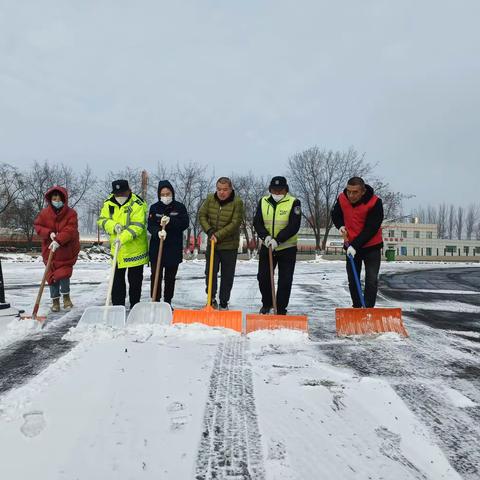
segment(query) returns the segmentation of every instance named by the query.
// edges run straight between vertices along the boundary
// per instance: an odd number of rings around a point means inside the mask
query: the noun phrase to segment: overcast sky
[[[378,172],[394,189],[416,195],[414,204],[452,202],[465,205],[476,200],[480,169],[480,0],[432,0],[270,1],[254,0],[204,1],[0,0],[0,160],[23,168],[35,160],[47,159],[72,164],[90,164],[97,174],[130,165],[154,170],[157,160],[172,164],[192,160],[215,167],[216,174],[249,171],[265,174],[285,173],[288,156],[314,145],[328,149],[348,149],[349,145],[364,153],[368,162],[378,163]]]

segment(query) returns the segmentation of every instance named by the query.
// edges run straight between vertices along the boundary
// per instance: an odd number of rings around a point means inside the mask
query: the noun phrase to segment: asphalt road
[[[480,268],[451,267],[387,274],[380,277],[380,292],[378,306],[394,305],[403,307],[404,322],[410,334],[408,340],[386,341],[375,337],[356,337],[332,340],[333,331],[324,334],[329,321],[321,323],[309,333],[313,341],[318,341],[319,354],[328,356],[333,365],[346,367],[355,370],[359,377],[372,377],[381,378],[388,382],[428,429],[463,479],[480,479],[480,362]],[[317,287],[315,292],[308,292],[310,298],[315,298],[314,302],[320,304],[324,301],[322,289]],[[467,402],[471,402],[467,408],[459,407],[448,395],[459,395]],[[318,319],[328,318],[328,312],[319,312]]]
[[[380,279],[380,291],[382,295],[399,303],[419,303],[424,306],[408,313],[415,319],[434,328],[446,330],[480,332],[480,313],[473,313],[471,307],[480,307],[480,268],[460,267],[456,268],[443,268],[382,275]],[[446,310],[441,310],[441,304],[451,303],[453,308]],[[471,337],[472,341],[480,341],[480,338]]]

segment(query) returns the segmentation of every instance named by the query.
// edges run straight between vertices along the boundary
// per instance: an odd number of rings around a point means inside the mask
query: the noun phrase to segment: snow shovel
[[[53,260],[54,252],[51,248],[48,258],[44,273],[41,282],[40,287],[38,292],[33,310],[32,315],[28,316],[29,315],[22,315],[19,317],[23,320],[30,319],[36,320],[40,322],[44,322],[46,320],[46,316],[37,316],[38,312],[45,285],[48,273],[50,269]]]
[[[278,315],[277,310],[277,305],[275,287],[275,281],[273,263],[273,255],[272,249],[271,245],[268,249],[272,297],[272,302],[274,313],[272,314],[246,314],[246,334],[256,330],[285,329],[308,331],[308,318],[304,315]]]
[[[359,276],[352,255],[347,255],[349,259],[353,272],[358,293],[362,304],[362,308],[337,308],[335,313],[336,315],[336,330],[338,336],[355,335],[372,334],[390,332],[395,332],[407,337],[408,333],[403,325],[401,308],[368,308],[366,307]]]
[[[161,300],[159,302],[154,299],[156,299],[159,286],[159,278],[160,274],[164,240],[160,237],[159,251],[158,251],[154,282],[153,292],[151,302],[140,302],[134,305],[127,319],[127,324],[155,324],[170,325],[172,322],[172,310],[170,304]]]
[[[115,241],[115,249],[111,268],[106,300],[105,306],[95,306],[86,308],[77,325],[95,325],[99,324],[114,327],[124,327],[126,314],[125,307],[122,305],[111,306],[111,296],[119,249],[119,243]]]
[[[215,245],[215,241],[211,239],[211,250],[209,268],[207,304],[202,310],[185,310],[175,309],[173,316],[173,323],[182,323],[187,324],[196,323],[200,323],[215,327],[229,328],[242,333],[242,312],[231,310],[216,310],[211,306],[212,296],[213,272]]]

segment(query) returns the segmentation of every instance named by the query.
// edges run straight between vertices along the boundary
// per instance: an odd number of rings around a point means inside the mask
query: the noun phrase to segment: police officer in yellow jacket
[[[268,248],[272,246],[274,269],[278,263],[279,272],[278,276],[277,305],[278,314],[286,314],[290,296],[296,259],[297,247],[297,236],[301,223],[301,206],[300,201],[288,193],[289,189],[286,178],[281,176],[272,177],[269,187],[270,195],[264,196],[259,202],[253,224],[258,235],[264,242],[260,250],[258,273],[257,277],[262,297],[262,303],[261,314],[268,314],[272,308],[272,295],[268,254]]]
[[[120,244],[112,291],[112,305],[125,305],[126,290],[125,273],[128,269],[128,276],[130,308],[140,301],[143,276],[143,266],[148,263],[148,245],[146,223],[147,206],[143,199],[131,191],[127,180],[115,180],[112,184],[112,194],[105,200],[97,223],[110,237],[110,242],[112,253],[116,242]]]

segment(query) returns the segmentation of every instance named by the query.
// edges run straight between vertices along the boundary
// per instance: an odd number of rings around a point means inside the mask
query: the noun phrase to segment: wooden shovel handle
[[[152,295],[152,302],[156,302],[157,292],[158,292],[159,280],[161,266],[161,262],[163,250],[163,244],[164,242],[163,238],[160,238],[159,248],[157,258],[155,270],[154,285]]]
[[[48,258],[44,273],[42,279],[38,293],[36,299],[32,315],[32,319],[36,319],[44,289],[47,278],[48,273],[50,269],[53,260],[54,252],[51,248]]]
[[[274,273],[273,262],[273,251],[271,246],[270,245],[268,249],[269,261],[270,277],[271,283],[272,299],[272,303],[275,316],[277,313],[277,304],[276,300],[275,283]]]
[[[215,240],[212,239],[211,242],[210,258],[209,269],[208,283],[207,294],[207,306],[211,306],[212,296],[213,277],[214,261],[215,244]]]

